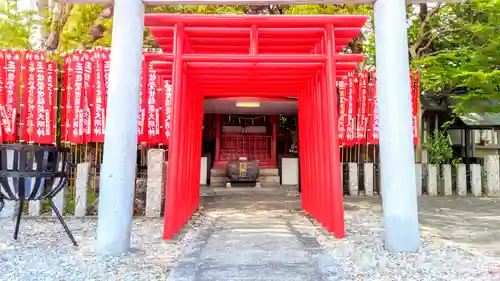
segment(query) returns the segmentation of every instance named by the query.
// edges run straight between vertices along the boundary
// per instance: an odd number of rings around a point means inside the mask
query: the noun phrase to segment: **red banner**
[[[21,116],[21,133],[20,140],[29,143],[34,142],[35,120],[35,113],[36,83],[36,61],[34,58],[35,53],[29,51],[25,53],[23,64],[24,69],[23,74],[23,89],[21,107],[22,105]]]
[[[5,104],[5,93],[4,89],[5,81],[5,52],[2,50],[0,50],[0,136],[3,136],[3,127],[5,127],[10,128],[9,124],[9,120],[7,116],[4,104]],[[0,142],[3,142],[3,137],[0,137]]]
[[[50,126],[51,130],[50,131],[51,138],[52,143],[55,143],[56,136],[57,104],[57,84],[58,86],[57,80],[58,66],[56,61],[49,61],[47,64],[47,91],[50,107]]]
[[[67,118],[67,126],[68,134],[65,141],[76,144],[80,144],[84,143],[84,130],[82,104],[82,96],[84,89],[84,65],[85,61],[83,56],[80,52],[75,52],[70,54],[68,59],[67,88],[66,94],[67,94],[66,114]]]
[[[35,62],[35,87],[33,103],[29,103],[33,100],[28,100],[28,108],[34,107],[33,112],[29,112],[34,114],[34,127],[32,132],[30,135],[32,142],[43,144],[54,144],[54,138],[51,121],[53,116],[51,108],[51,96],[49,93],[49,87],[48,83],[49,77],[48,68],[48,64],[44,53],[34,53],[33,58]]]
[[[345,75],[339,83],[339,114],[338,118],[339,122],[338,128],[339,140],[339,144],[343,146],[346,142],[346,132],[347,126],[346,122],[347,120],[347,116],[346,112],[348,99],[347,98],[347,87],[348,79]]]
[[[20,81],[21,79],[21,51],[8,50],[4,52],[5,56],[4,61],[4,75],[3,96],[1,97],[0,116],[2,120],[2,135],[4,141],[17,141],[17,126],[16,119],[18,111]]]
[[[95,49],[92,55],[92,60],[94,64],[94,77],[93,81],[94,89],[93,94],[90,99],[92,123],[92,131],[91,142],[104,142],[105,120],[106,112],[107,90],[105,68],[106,61],[108,64],[108,72],[109,70],[109,57],[106,52],[101,49]]]
[[[106,101],[109,94],[109,84],[110,64],[110,50],[108,49],[104,50],[102,50],[103,59],[104,67],[104,79],[105,91]]]
[[[4,111],[5,113],[5,106],[4,108],[3,103],[5,92],[4,93],[5,77],[5,52],[1,50],[0,51],[0,103],[2,106],[3,110],[0,109],[0,111]],[[0,143],[3,143],[3,135],[4,119],[0,113]],[[6,122],[9,119],[5,119]]]
[[[414,86],[412,88],[412,119],[414,143],[415,145],[418,144],[419,138],[418,122],[419,106],[419,97],[420,93],[419,78],[419,72],[415,72]]]
[[[365,144],[367,140],[366,134],[367,130],[368,116],[368,73],[365,69],[360,73],[359,80],[359,95],[358,102],[357,129],[356,133],[357,135],[356,139],[358,144]]]
[[[150,62],[146,65],[148,66],[147,71],[148,74],[147,79],[147,105],[146,109],[147,123],[147,135],[146,142],[149,144],[157,144],[161,143],[161,135],[160,128],[161,124],[160,117],[160,113],[163,102],[161,96],[161,91],[158,91],[158,77],[155,70],[154,71],[153,63]]]
[[[68,84],[68,63],[69,57],[65,54],[64,53],[63,58],[62,74],[61,97],[60,101],[61,115],[61,141],[66,142],[68,134],[69,135],[68,131],[67,122],[68,118],[67,117],[67,108],[68,100],[67,90]]]
[[[106,49],[102,51],[103,57],[103,61],[104,65],[103,69],[104,73],[104,82],[105,88],[104,99],[103,110],[104,108],[103,127],[103,134],[105,134],[106,124],[106,119],[107,101],[109,94],[109,83],[110,65],[111,61],[110,60],[110,49]]]
[[[172,87],[171,83],[167,80],[166,79],[163,83],[163,88],[165,101],[164,108],[164,133],[165,135],[163,143],[166,145],[168,145],[171,132],[171,124],[172,102]]]
[[[350,73],[348,77],[347,106],[347,120],[346,137],[346,141],[344,145],[351,146],[355,145],[356,141],[356,125],[357,103],[357,93],[358,77],[354,73]]]
[[[94,61],[90,52],[87,51],[82,53],[83,59],[83,85],[81,95],[81,115],[83,127],[82,128],[82,134],[83,142],[86,143],[90,142],[92,138],[92,124],[91,107],[91,103],[94,98],[94,87],[93,82],[94,74],[93,76],[94,68]]]
[[[139,103],[138,126],[138,144],[147,144],[147,133],[145,132],[146,126],[146,115],[147,93],[148,95],[147,86],[148,78],[147,63],[145,59],[144,54],[142,58],[141,79],[140,86]]]
[[[369,102],[370,106],[369,115],[369,125],[368,144],[379,144],[379,132],[378,101],[376,87],[376,72],[374,69],[371,74],[371,78],[369,87],[370,89],[370,93]]]

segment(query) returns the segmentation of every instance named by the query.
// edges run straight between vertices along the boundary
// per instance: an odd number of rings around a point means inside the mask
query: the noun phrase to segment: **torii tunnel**
[[[302,208],[338,238],[345,237],[343,201],[342,197],[340,159],[337,129],[338,119],[336,79],[357,67],[355,63],[363,60],[363,55],[341,54],[347,44],[358,35],[367,20],[366,16],[333,15],[323,16],[230,16],[148,14],[145,18],[145,26],[149,28],[164,53],[151,55],[145,59],[157,61],[154,65],[158,73],[173,83],[173,102],[171,120],[171,134],[165,195],[164,239],[172,239],[199,207],[199,183],[204,97],[243,98],[298,97],[298,115],[300,158],[299,168],[302,193]]]

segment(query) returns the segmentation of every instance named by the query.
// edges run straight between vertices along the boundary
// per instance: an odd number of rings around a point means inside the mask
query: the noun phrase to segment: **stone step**
[[[261,186],[266,187],[279,186],[280,184],[280,177],[278,176],[263,176],[261,175],[259,180],[261,184]]]
[[[213,187],[225,187],[229,179],[225,176],[211,176],[210,181],[210,186]]]
[[[213,168],[212,170],[211,168],[210,175],[212,177],[226,177],[227,173],[226,169],[219,169]]]
[[[262,168],[258,170],[261,177],[264,176],[277,176],[279,175],[279,171],[278,169],[268,168]]]
[[[228,178],[224,176],[222,177],[211,177],[211,184],[216,183],[226,183],[228,180]]]

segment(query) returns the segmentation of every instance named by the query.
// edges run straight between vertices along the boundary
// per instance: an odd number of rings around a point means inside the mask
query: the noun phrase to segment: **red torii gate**
[[[336,78],[356,68],[356,62],[362,61],[362,55],[343,55],[339,54],[352,39],[359,34],[366,21],[367,16],[229,16],[150,14],[145,16],[145,26],[149,28],[165,54],[150,55],[147,59],[153,59],[158,73],[173,82],[172,132],[169,147],[168,173],[165,194],[165,214],[164,239],[172,239],[196,210],[199,204],[199,186],[203,108],[203,97],[297,97],[299,110],[299,143],[301,151],[300,164],[303,208],[338,239],[345,236],[337,126],[338,122],[337,109],[338,100],[335,83]]]

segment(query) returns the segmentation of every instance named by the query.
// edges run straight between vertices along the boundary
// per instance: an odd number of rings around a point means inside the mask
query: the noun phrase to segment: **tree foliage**
[[[455,111],[500,111],[500,57],[498,53],[500,42],[499,26],[500,20],[497,15],[500,11],[500,3],[493,0],[469,0],[459,4],[421,4],[408,6],[408,27],[409,54],[413,67],[421,70],[422,88],[429,92],[448,93],[453,94],[456,89],[463,89],[467,94],[458,96]],[[0,48],[30,48],[34,45],[29,41],[35,31],[33,26],[40,25],[46,30],[41,37],[41,49],[65,51],[75,49],[84,49],[96,46],[110,46],[111,40],[113,5],[83,4],[76,5],[66,4],[55,1],[37,0],[38,6],[32,11],[19,11],[15,0],[5,0],[6,6],[0,8]],[[366,5],[246,5],[238,6],[216,5],[177,5],[146,7],[146,12],[154,13],[213,14],[356,14],[373,15],[372,6]],[[366,63],[373,66],[375,49],[373,31],[373,22],[370,20],[359,37],[350,43],[346,52],[365,53],[367,57]],[[154,48],[158,47],[150,33],[145,29],[144,47]]]
[[[316,14],[331,15],[337,15],[356,14],[373,16],[373,9],[371,5],[335,5],[313,4],[308,4],[306,5],[290,5],[285,10],[285,14],[296,15],[312,15]],[[346,53],[364,53],[366,56],[366,63],[373,66],[375,61],[374,59],[375,53],[374,42],[373,23],[371,18],[363,31],[358,37],[351,41],[347,47]]]
[[[29,40],[32,29],[36,22],[35,15],[36,15],[35,11],[21,11],[18,6],[17,1],[13,0],[6,0],[0,8],[0,48],[22,48],[29,49],[31,46]]]
[[[23,24],[28,15],[41,14],[46,15],[44,27],[55,35],[51,37],[47,33],[45,40],[46,49],[56,49],[60,51],[89,48],[95,46],[110,46],[111,42],[112,16],[113,5],[85,4],[73,5],[57,3],[53,7],[49,7],[46,0],[38,0],[38,4],[44,1],[44,5],[38,5],[38,9],[45,9],[49,11],[27,11],[22,14],[17,14],[11,10],[0,12],[15,25],[1,25],[7,32],[1,32],[5,37],[4,43],[6,47],[19,47],[9,38],[16,38],[23,42],[22,47],[29,48],[30,46],[28,38],[32,32],[28,24]],[[146,12],[151,13],[209,14],[371,14],[372,8],[367,5],[267,5],[242,5],[238,6],[218,5],[169,5],[167,6],[152,6],[146,7]],[[363,42],[367,43],[366,38],[361,36],[348,45],[348,52],[363,53]],[[151,34],[145,29],[144,47],[157,47]]]
[[[500,35],[498,31],[500,24],[500,20],[497,16],[500,12],[500,2],[489,0],[472,0],[460,4],[440,6],[434,13],[433,18],[429,22],[430,27],[426,29],[426,39],[431,43],[426,43],[429,47],[413,60],[413,64],[420,69],[424,90],[452,95],[456,99],[455,111],[458,113],[478,111],[500,111],[500,56],[498,52],[500,45]]]

